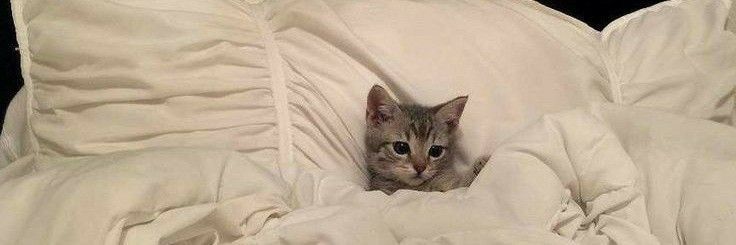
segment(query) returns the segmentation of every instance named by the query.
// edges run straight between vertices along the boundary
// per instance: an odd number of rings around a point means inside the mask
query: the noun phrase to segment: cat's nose
[[[418,174],[422,173],[426,168],[426,165],[413,165],[413,167],[417,173]]]

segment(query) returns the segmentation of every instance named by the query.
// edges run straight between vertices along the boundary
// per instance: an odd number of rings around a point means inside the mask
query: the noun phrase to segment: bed
[[[0,244],[729,244],[736,243],[736,129],[736,16],[730,0],[666,1],[619,18],[599,32],[568,16],[529,0],[362,0],[218,0],[214,1],[128,0],[11,0],[20,49],[24,86],[10,104],[0,140]],[[461,165],[480,155],[491,154],[490,160],[470,187],[444,192],[399,191],[390,196],[378,191],[366,191],[367,177],[364,160],[365,96],[375,83],[383,86],[402,102],[435,104],[460,95],[470,96],[460,127],[462,149],[456,160]]]

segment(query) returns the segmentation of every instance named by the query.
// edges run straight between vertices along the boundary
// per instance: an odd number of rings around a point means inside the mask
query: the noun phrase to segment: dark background
[[[610,22],[619,17],[634,11],[654,4],[661,1],[655,0],[595,0],[591,1],[579,0],[536,0],[547,6],[555,9],[581,20],[597,30],[601,30]],[[10,1],[1,1],[0,12],[0,59],[2,62],[0,64],[0,126],[5,116],[5,109],[16,92],[20,89],[22,82],[19,65],[19,54],[16,49],[18,45],[15,38],[14,26],[11,14],[10,5]]]
[[[0,0],[0,31],[0,130],[4,118],[6,109],[11,99],[20,88],[22,84],[19,61],[19,54],[17,50],[17,43],[15,37],[14,25],[13,22],[10,9],[10,1],[4,1]]]

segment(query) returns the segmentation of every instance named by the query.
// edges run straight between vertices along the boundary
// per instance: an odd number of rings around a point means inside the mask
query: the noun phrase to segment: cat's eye
[[[444,150],[444,147],[438,145],[435,145],[431,146],[428,152],[429,156],[435,158],[437,158],[441,156]]]
[[[408,143],[399,141],[397,141],[393,143],[393,149],[396,154],[403,155],[409,153],[410,149]]]

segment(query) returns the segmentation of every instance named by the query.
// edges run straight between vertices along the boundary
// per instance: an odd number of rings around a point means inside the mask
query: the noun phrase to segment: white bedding
[[[1,244],[170,244],[186,240],[209,244],[215,241],[225,244],[323,243],[338,244],[523,244],[657,244],[728,244],[736,242],[736,164],[736,129],[716,123],[653,111],[609,104],[603,104],[548,116],[503,144],[472,186],[445,193],[400,191],[390,197],[378,191],[365,192],[360,185],[328,171],[302,171],[294,185],[285,184],[274,167],[255,164],[245,153],[187,148],[159,149],[125,152],[54,163],[47,171],[28,173],[23,167],[28,161],[19,161],[4,170],[0,179],[0,240]]]
[[[731,4],[729,0],[667,1],[620,18],[598,33],[579,21],[531,1],[489,0],[364,0],[178,1],[108,0],[12,0],[26,88],[12,102],[0,141],[0,244],[273,244],[277,243],[380,244],[658,244],[736,244],[736,89],[736,36],[724,29]],[[462,94],[471,95],[460,128],[463,135],[460,162],[493,151],[492,160],[471,187],[444,193],[399,192],[391,196],[362,190],[366,181],[363,157],[364,109],[366,92],[373,84],[382,84],[402,102],[437,103]]]

